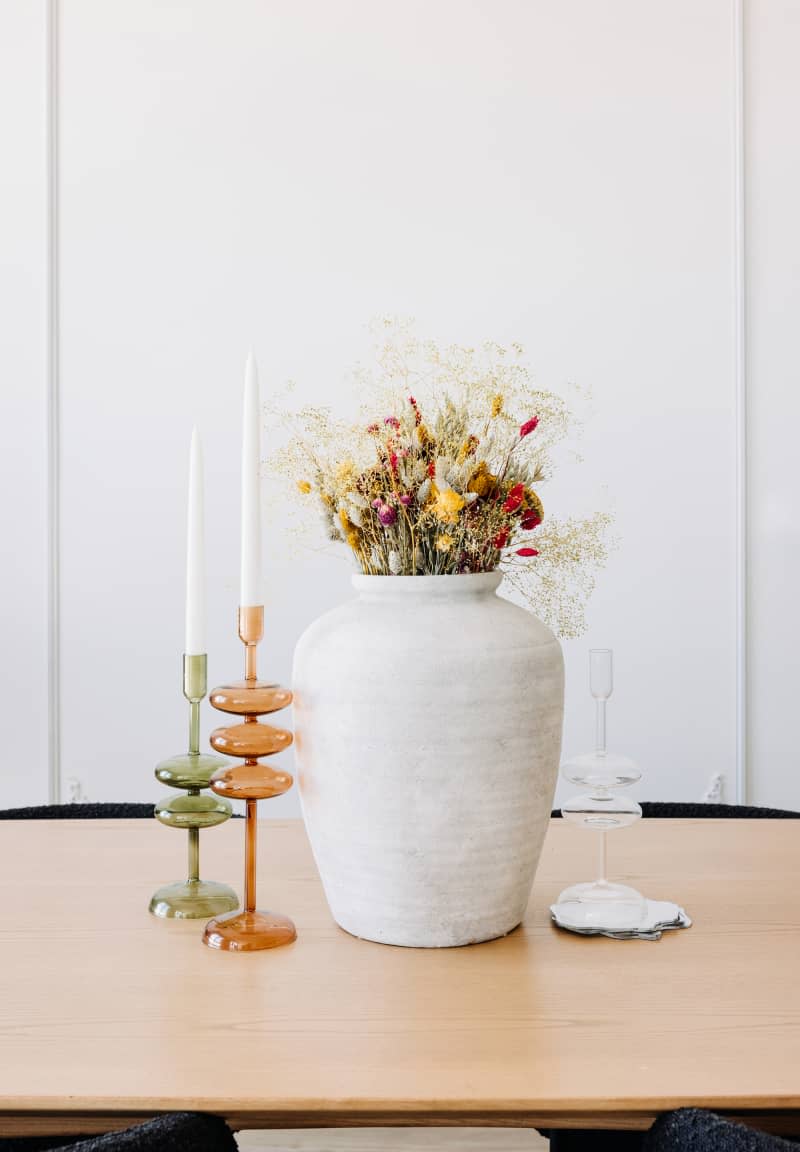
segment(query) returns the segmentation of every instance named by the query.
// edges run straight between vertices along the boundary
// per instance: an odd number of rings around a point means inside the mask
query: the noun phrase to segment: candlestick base
[[[256,910],[252,911],[239,911],[216,917],[207,923],[204,933],[203,942],[212,948],[230,951],[252,951],[269,949],[291,943],[298,937],[295,926],[289,918],[280,914]]]
[[[570,926],[577,930],[587,930],[605,928],[617,931],[629,931],[638,927],[646,910],[647,901],[638,891],[626,885],[600,880],[572,885],[563,891],[558,898],[558,904],[569,918]]]
[[[160,918],[198,918],[208,916],[217,916],[238,908],[239,900],[233,889],[226,885],[218,882],[198,880],[190,880],[162,886],[151,898],[149,911]]]

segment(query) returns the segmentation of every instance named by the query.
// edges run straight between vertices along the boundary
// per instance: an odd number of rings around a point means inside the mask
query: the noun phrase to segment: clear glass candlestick
[[[559,903],[571,902],[577,905],[572,914],[583,926],[632,927],[639,923],[645,904],[644,898],[635,888],[608,880],[607,832],[627,827],[642,816],[641,806],[633,800],[615,795],[614,789],[631,785],[640,779],[641,773],[631,759],[607,752],[606,704],[613,691],[613,653],[608,649],[590,650],[590,691],[595,701],[595,750],[571,759],[561,767],[566,779],[587,789],[585,793],[571,799],[562,808],[562,817],[573,825],[598,832],[598,877],[593,881],[572,885],[560,894]]]

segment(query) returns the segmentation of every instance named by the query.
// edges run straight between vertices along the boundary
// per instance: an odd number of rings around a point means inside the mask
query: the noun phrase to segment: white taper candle
[[[241,574],[240,607],[262,606],[264,601],[261,577],[261,518],[260,495],[260,401],[257,368],[254,356],[250,353],[246,363],[243,416],[242,456],[241,553]]]
[[[205,579],[203,459],[201,442],[196,427],[192,432],[190,453],[187,535],[185,642],[184,653],[195,655],[206,653],[205,620]]]

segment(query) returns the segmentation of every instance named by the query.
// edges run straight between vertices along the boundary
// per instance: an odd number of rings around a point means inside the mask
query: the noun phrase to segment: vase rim
[[[491,592],[497,589],[503,580],[503,572],[495,570],[490,572],[457,574],[427,574],[411,576],[405,575],[368,575],[360,573],[353,574],[351,578],[353,587],[359,592],[399,594],[470,594]]]

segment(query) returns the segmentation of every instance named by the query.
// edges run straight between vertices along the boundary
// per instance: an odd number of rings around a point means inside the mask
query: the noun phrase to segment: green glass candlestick
[[[165,785],[182,790],[182,794],[156,804],[154,815],[160,822],[169,827],[188,830],[188,879],[161,887],[151,898],[149,909],[156,916],[168,918],[201,918],[220,914],[238,908],[238,896],[228,885],[199,879],[199,834],[201,829],[212,827],[229,819],[232,813],[230,802],[213,794],[204,794],[213,773],[229,763],[221,757],[199,753],[200,704],[207,691],[207,654],[185,654],[183,658],[183,692],[190,705],[189,752],[160,762],[155,769],[156,778]]]

